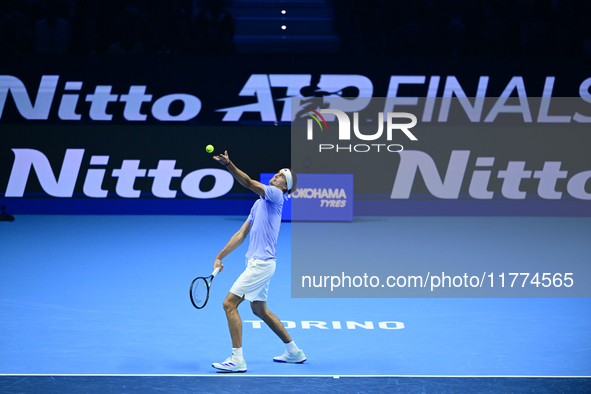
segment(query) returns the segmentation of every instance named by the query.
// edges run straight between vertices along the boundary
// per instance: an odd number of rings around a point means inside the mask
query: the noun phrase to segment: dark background
[[[15,213],[46,213],[91,212],[136,213],[245,213],[253,198],[238,185],[218,201],[194,200],[179,192],[174,200],[158,199],[151,195],[151,178],[138,178],[135,187],[143,191],[140,199],[123,199],[114,194],[115,179],[108,175],[126,159],[142,160],[140,168],[154,168],[160,160],[176,160],[184,175],[199,168],[220,168],[203,149],[208,144],[214,145],[218,154],[227,148],[234,162],[255,179],[262,172],[274,172],[291,161],[290,122],[262,122],[259,113],[245,113],[238,122],[222,122],[222,108],[257,103],[258,97],[238,95],[252,74],[311,74],[313,82],[323,74],[353,74],[366,76],[373,83],[373,97],[386,97],[392,75],[425,75],[425,85],[400,85],[398,96],[421,97],[426,94],[430,76],[441,76],[437,95],[441,97],[447,76],[455,76],[468,97],[475,95],[480,76],[490,76],[486,97],[498,97],[514,75],[523,77],[528,97],[541,97],[547,76],[556,77],[552,97],[575,97],[573,107],[567,106],[555,113],[572,115],[576,109],[583,113],[589,104],[580,99],[579,85],[590,76],[591,30],[589,2],[580,0],[505,0],[371,1],[343,0],[288,3],[235,1],[135,0],[115,1],[1,0],[0,11],[0,75],[10,75],[22,80],[33,103],[42,75],[60,75],[48,120],[26,120],[20,115],[9,92],[0,115],[0,195],[5,191],[14,158],[11,148],[37,149],[47,155],[57,177],[66,148],[84,148],[86,152],[73,199],[79,205],[44,194],[32,172],[23,199],[1,199]],[[561,160],[571,173],[591,168],[585,150],[589,142],[582,124],[555,125],[553,130],[541,125],[521,125],[518,134],[501,125],[503,115],[493,126],[479,123],[476,132],[460,118],[463,129],[437,125],[437,109],[418,142],[403,146],[428,152],[443,172],[452,149],[471,149],[473,156],[496,156],[495,171],[508,160],[526,160],[533,170],[540,169],[544,161]],[[113,121],[92,121],[88,115],[90,104],[83,99],[99,85],[111,85],[113,94],[125,95],[133,84],[147,86],[146,93],[154,95],[151,103],[143,103],[141,113],[148,115],[145,122],[130,122],[123,118],[124,103],[116,102],[107,105],[107,113],[113,114]],[[160,122],[151,115],[150,108],[159,97],[180,92],[198,97],[203,107],[197,116],[185,122]],[[82,185],[91,155],[110,155],[104,187],[110,191],[108,199],[91,199],[82,194]],[[81,121],[62,121],[56,116],[62,94],[80,94],[76,112],[82,115]],[[279,118],[284,106],[285,88],[271,88],[276,112]],[[301,96],[326,97],[314,84],[299,91]],[[81,91],[65,92],[65,81],[83,81]],[[424,196],[429,193],[419,180],[412,194]],[[267,15],[278,16],[266,25],[253,17]],[[416,113],[420,120],[422,106],[397,108]],[[537,180],[522,183],[527,190],[536,190]],[[298,21],[277,15],[285,7],[288,16],[300,16]],[[490,185],[497,192],[501,182],[492,176]],[[173,114],[183,110],[178,101],[170,106]],[[171,189],[181,190],[179,177],[172,180]],[[203,179],[202,190],[212,186],[210,177]],[[358,188],[364,182],[356,180],[356,193],[367,192]],[[322,17],[321,23],[304,15]],[[565,180],[557,181],[561,189]]]

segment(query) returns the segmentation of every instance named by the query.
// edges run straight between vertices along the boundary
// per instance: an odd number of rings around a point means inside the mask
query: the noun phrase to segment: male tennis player
[[[221,363],[212,363],[213,368],[228,372],[247,372],[247,366],[243,356],[242,343],[242,324],[237,308],[245,299],[250,301],[253,313],[264,321],[285,344],[287,349],[283,355],[273,358],[274,362],[293,363],[302,363],[307,360],[304,354],[294,343],[281,322],[266,306],[269,283],[276,266],[276,246],[281,220],[284,197],[296,190],[297,177],[290,169],[283,169],[273,176],[268,186],[256,181],[240,170],[231,162],[227,151],[213,158],[226,167],[240,184],[258,194],[261,198],[255,202],[247,219],[238,232],[232,236],[230,240],[217,256],[214,265],[214,269],[220,267],[220,273],[223,269],[222,260],[242,243],[250,232],[249,247],[246,254],[247,267],[233,285],[222,305],[226,313],[233,347],[232,356]]]

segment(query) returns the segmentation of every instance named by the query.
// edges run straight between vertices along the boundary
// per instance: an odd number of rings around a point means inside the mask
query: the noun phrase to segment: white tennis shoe
[[[273,360],[274,362],[285,363],[303,363],[307,360],[305,355],[303,351],[301,349],[297,354],[293,355],[291,354],[286,350],[284,354],[282,356],[274,357]]]
[[[233,357],[229,357],[222,363],[214,363],[213,362],[212,367],[222,371],[229,372],[238,372],[242,373],[247,371],[247,366],[245,360],[244,360],[240,363],[235,363],[232,358]]]

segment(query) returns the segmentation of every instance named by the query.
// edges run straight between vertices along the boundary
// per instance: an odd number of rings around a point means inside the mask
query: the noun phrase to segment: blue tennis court
[[[0,374],[137,375],[218,375],[210,363],[223,361],[230,353],[231,345],[222,302],[235,278],[243,271],[246,243],[224,260],[226,270],[214,280],[211,299],[203,310],[194,310],[187,294],[192,278],[210,273],[214,257],[246,218],[233,216],[111,216],[19,215],[14,223],[0,223],[2,263],[0,267]],[[268,307],[284,322],[290,334],[309,359],[302,366],[273,363],[272,358],[283,353],[284,345],[252,312],[246,302],[239,307],[244,329],[244,355],[249,367],[246,375],[343,376],[517,376],[571,377],[591,375],[591,300],[582,299],[292,299],[290,288],[290,223],[283,223],[279,238],[277,271],[271,283]],[[589,258],[591,246],[580,234],[589,234],[591,218],[506,218],[521,223],[521,229],[531,226],[534,237],[523,232],[523,246],[534,251],[543,227],[578,234],[560,254],[565,258]],[[463,218],[421,218],[432,228]],[[435,239],[427,252],[438,258],[440,247]]]

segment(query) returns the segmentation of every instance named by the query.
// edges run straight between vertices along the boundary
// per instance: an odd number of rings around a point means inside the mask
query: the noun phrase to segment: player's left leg
[[[266,301],[254,301],[250,303],[253,312],[257,317],[261,318],[284,343],[288,343],[292,341],[291,337],[290,337],[285,328],[277,316],[272,313],[266,306]]]
[[[287,348],[286,352],[281,356],[276,357],[272,360],[280,362],[302,363],[307,360],[302,350],[298,348],[293,341],[280,320],[266,307],[266,301],[252,301],[251,306],[253,313],[264,321],[281,340],[283,341]]]

